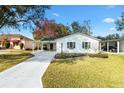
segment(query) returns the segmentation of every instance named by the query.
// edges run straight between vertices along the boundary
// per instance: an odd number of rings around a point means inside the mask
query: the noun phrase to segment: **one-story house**
[[[60,38],[54,39],[44,39],[40,42],[42,42],[42,50],[56,51],[58,53],[64,52],[65,53],[96,53],[100,52],[100,44],[101,40],[91,36],[83,34],[84,33],[73,33],[75,34],[68,35]]]
[[[92,36],[86,35],[82,33],[77,32],[79,33],[77,33],[71,34],[63,37],[54,39],[52,38],[43,39],[41,42],[43,43],[41,45],[42,49],[42,50],[47,51],[45,50],[50,51],[56,51],[58,53],[62,52],[69,53],[91,53],[106,52],[122,53],[124,53],[124,38],[109,40],[105,40],[103,41],[99,39]]]
[[[25,36],[18,34],[1,34],[0,37],[0,48],[5,48],[5,43],[8,42],[10,43],[10,48],[13,49],[20,49],[20,43],[24,44],[23,45],[23,49],[33,49],[33,40]]]

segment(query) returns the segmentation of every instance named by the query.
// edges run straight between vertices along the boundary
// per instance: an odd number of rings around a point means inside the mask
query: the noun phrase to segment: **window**
[[[89,42],[82,42],[82,48],[87,49],[89,49],[91,47],[91,43]]]
[[[75,42],[67,42],[67,48],[72,49],[76,48],[75,47]]]

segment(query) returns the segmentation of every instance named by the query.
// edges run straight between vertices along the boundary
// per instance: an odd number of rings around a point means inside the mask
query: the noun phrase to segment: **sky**
[[[81,24],[83,24],[83,21],[86,20],[90,20],[90,24],[92,29],[90,30],[94,33],[91,35],[96,36],[106,36],[106,35],[115,33],[122,34],[124,33],[124,31],[116,31],[115,27],[116,27],[114,23],[121,15],[122,12],[124,12],[124,6],[120,6],[108,5],[110,6],[103,5],[105,6],[98,5],[94,6],[96,5],[81,5],[83,6],[75,5],[57,5],[55,6],[51,6],[51,9],[47,10],[45,16],[47,18],[51,20],[53,19],[58,23],[62,23],[66,25],[71,25],[71,24],[73,21],[77,21]],[[9,31],[5,29],[3,29],[9,32],[10,30],[11,32],[12,33],[21,34],[26,36],[32,38],[32,35],[30,30],[25,30],[23,29],[19,32],[14,29],[9,29]]]

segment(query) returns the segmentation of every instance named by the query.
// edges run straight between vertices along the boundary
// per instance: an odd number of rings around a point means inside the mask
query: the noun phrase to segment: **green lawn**
[[[117,87],[115,88],[121,87],[119,88],[123,87],[124,89],[124,55],[109,55],[109,58],[87,58],[80,60],[76,60],[72,62],[67,61],[65,62],[58,62],[60,61],[53,62],[50,64],[42,79],[44,88],[45,87],[49,87],[64,88],[100,88],[112,88]]]
[[[18,54],[27,53],[31,53],[33,51],[31,50],[27,50],[29,51],[23,50],[19,50],[7,49],[9,50],[5,50],[4,53],[7,54]],[[0,50],[0,52],[1,52],[1,51]]]
[[[27,51],[17,51],[19,52],[16,51],[11,53],[5,54],[0,54],[0,72],[2,72],[2,71],[7,69],[15,65],[20,63],[21,62],[22,62],[27,59],[32,57],[33,55],[29,53],[31,52]]]

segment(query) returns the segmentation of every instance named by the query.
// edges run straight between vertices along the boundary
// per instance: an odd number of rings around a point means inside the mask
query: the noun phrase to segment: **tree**
[[[78,24],[80,23],[76,21],[72,22],[71,26],[73,31],[73,33],[80,32],[87,35],[91,35],[92,34],[91,30],[90,21],[89,20],[85,20],[85,22],[84,20],[82,25]]]
[[[120,35],[116,33],[117,34],[110,34],[106,36],[106,40],[119,39],[120,37]]]
[[[32,29],[36,26],[40,26],[39,23],[40,25],[40,20],[44,18],[45,10],[50,8],[50,6],[45,6],[41,5],[43,6],[37,5],[38,6],[34,5],[24,5],[26,6],[22,5],[0,5],[0,29],[4,27],[13,27],[18,29],[19,27],[23,26],[25,28],[32,28]]]
[[[117,31],[121,31],[124,30],[124,12],[123,12],[120,17],[120,18],[115,21]]]
[[[71,29],[69,25],[67,25],[66,28],[68,32],[68,34],[71,34],[72,33]]]
[[[49,20],[45,18],[46,19],[41,20],[40,25],[40,27],[37,27],[35,31],[34,30],[33,35],[35,40],[40,40],[44,38],[54,38],[58,36],[56,35],[58,35],[56,31],[57,27],[57,25],[54,20]]]
[[[48,9],[50,9],[50,6],[40,5],[17,5],[19,6],[13,5],[0,5],[0,29],[5,28],[3,27],[8,27],[15,28],[20,30],[21,27],[22,29],[22,27],[26,29],[27,28],[28,28],[34,31],[34,28],[39,27],[37,28],[41,28],[42,24],[41,26],[41,21],[44,17],[45,11]],[[39,38],[38,36],[37,39]]]
[[[74,23],[73,21],[71,25],[73,32],[73,33],[81,31],[80,30],[80,26],[78,22],[79,21],[74,21]]]
[[[83,34],[90,35],[92,34],[91,30],[90,21],[89,20],[85,20],[83,23],[82,28],[81,26],[81,31]]]
[[[41,31],[42,30],[37,28],[34,32],[33,30],[33,36],[35,40],[41,40],[43,37],[43,32]]]
[[[106,40],[119,39],[120,37],[120,35],[116,33],[117,34],[110,34],[104,37],[100,36],[97,36],[97,38],[102,40]]]
[[[106,40],[106,38],[101,36],[100,36],[95,37],[102,40]]]
[[[68,29],[69,31],[69,28],[63,24],[58,24],[57,27],[57,32],[59,37],[61,37],[65,36],[69,34]]]

